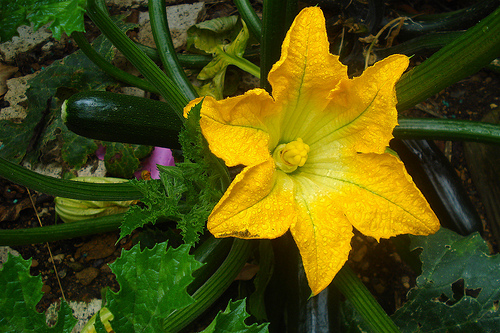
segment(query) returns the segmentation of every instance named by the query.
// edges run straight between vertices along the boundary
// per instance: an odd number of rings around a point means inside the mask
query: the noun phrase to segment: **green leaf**
[[[442,227],[436,234],[428,236],[412,236],[412,244],[416,248],[422,248],[422,273],[417,279],[417,286],[408,293],[409,301],[393,315],[393,319],[403,332],[471,332],[491,332],[500,331],[500,315],[498,304],[500,297],[500,259],[498,255],[490,256],[488,246],[478,233],[464,237]]]
[[[69,333],[75,325],[77,321],[72,315],[72,311],[65,301],[61,301],[61,308],[58,315],[58,320],[55,326],[49,328],[46,323],[46,319],[44,314],[36,312],[35,307],[42,297],[41,289],[43,284],[40,276],[31,276],[29,272],[31,264],[31,260],[25,260],[21,257],[15,257],[9,254],[8,261],[3,264],[3,268],[0,272],[0,306],[0,332],[60,332]]]
[[[210,153],[208,146],[201,133],[199,125],[201,103],[198,103],[189,113],[185,128],[181,129],[180,140],[183,150],[185,162],[179,163],[174,167],[158,166],[163,188],[148,181],[139,181],[134,183],[139,190],[144,194],[143,202],[145,207],[134,206],[128,211],[121,227],[120,238],[124,237],[129,234],[135,229],[141,227],[147,223],[155,223],[158,218],[163,217],[177,222],[177,226],[181,231],[184,243],[193,245],[199,240],[199,236],[205,229],[206,220],[215,205],[222,195],[222,191],[216,189],[225,187],[221,183],[230,183],[222,180],[222,176],[214,173],[220,168],[224,173],[223,165],[217,163],[218,159]]]
[[[138,169],[140,165],[140,160],[148,155],[152,150],[152,146],[146,146],[129,144],[110,142],[105,142],[101,143],[106,147],[106,152],[104,157],[106,169],[110,176],[129,179],[133,177],[134,171]]]
[[[201,165],[186,162],[171,166],[158,166],[163,187],[158,183],[147,181],[139,181],[133,182],[144,195],[143,202],[146,207],[134,206],[128,211],[121,227],[120,239],[129,234],[135,229],[141,227],[147,223],[155,223],[161,217],[176,221],[182,235],[184,243],[194,245],[199,239],[199,235],[203,233],[207,219],[221,194],[213,190],[210,185],[206,171]]]
[[[98,149],[98,145],[93,141],[81,136],[77,135],[67,129],[62,133],[64,142],[63,146],[61,150],[61,155],[64,160],[71,166],[76,169],[80,169],[86,162],[89,155],[93,154]]]
[[[211,80],[211,82],[203,86],[199,91],[205,95],[209,94],[218,99],[223,99],[224,82],[226,70],[228,65],[235,65],[258,76],[259,74],[258,68],[242,57],[243,56],[249,37],[249,31],[244,21],[241,21],[242,27],[236,36],[235,33],[239,27],[236,16],[231,16],[203,22],[191,27],[188,31],[188,43],[191,42],[193,46],[208,53],[212,53],[214,57],[211,62],[204,67],[197,77],[200,80]]]
[[[60,39],[63,32],[69,35],[74,31],[84,32],[84,17],[86,1],[82,0],[47,0],[43,1],[29,0],[1,0],[0,5],[0,41],[4,42],[17,35],[17,28],[24,25],[33,24],[35,30],[52,21],[50,29],[56,39]]]
[[[230,41],[234,39],[238,33],[239,28],[237,26],[238,20],[238,16],[229,16],[206,21],[197,24],[188,29],[187,48],[195,47],[196,49],[201,50],[207,53],[215,53],[216,48],[220,45],[226,44],[228,40]]]
[[[161,217],[166,217],[171,219],[178,218],[180,214],[177,207],[180,199],[179,195],[168,196],[161,182],[147,181],[133,181],[134,186],[143,193],[144,197],[141,201],[146,207],[136,206],[131,207],[127,213],[121,226],[120,239],[132,233],[132,231],[148,223],[156,223],[157,219]]]
[[[249,33],[245,23],[242,22],[243,26],[239,33],[236,37],[231,43],[227,44],[220,44],[216,46],[213,50],[215,57],[209,64],[202,69],[197,78],[201,80],[206,80],[215,76],[218,72],[222,71],[230,64],[236,64],[238,60],[237,58],[242,58],[244,53],[249,36]]]
[[[174,167],[165,167],[159,166],[161,180],[164,184],[169,197],[183,198],[183,202],[176,201],[183,204],[178,213],[177,228],[181,230],[181,234],[185,243],[193,245],[199,240],[199,235],[203,233],[207,219],[215,205],[221,196],[221,192],[214,191],[209,181],[209,177],[205,168],[198,164],[187,162],[183,162]]]
[[[225,192],[231,181],[228,171],[223,161],[212,154],[208,146],[208,144],[201,132],[200,123],[201,116],[200,114],[202,102],[197,104],[189,111],[185,127],[181,129],[179,136],[179,141],[182,147],[185,159],[196,163],[204,168],[209,174],[209,180],[212,185],[212,188]]]
[[[56,133],[61,133],[64,140],[62,148],[63,156],[70,165],[76,167],[86,162],[87,155],[81,156],[94,148],[95,144],[93,140],[81,138],[76,139],[76,134],[69,131],[60,121],[60,101],[55,97],[62,91],[61,87],[68,88],[73,91],[98,90],[117,84],[115,80],[103,72],[86,57],[80,50],[63,59],[56,61],[50,66],[44,69],[35,77],[27,82],[30,87],[26,93],[28,99],[27,116],[20,125],[7,120],[0,121],[0,139],[3,143],[0,150],[0,156],[15,162],[20,162],[26,155],[26,160],[32,164],[36,164],[43,149],[50,141],[56,140]],[[112,44],[106,39],[102,37],[98,37],[93,44],[95,50],[107,59],[111,59],[114,53]],[[118,16],[116,19],[122,30],[128,30],[135,25],[122,23]],[[77,139],[78,146],[72,143]]]
[[[259,325],[255,323],[250,326],[245,324],[245,319],[249,317],[249,315],[246,311],[246,301],[244,299],[233,302],[230,302],[224,312],[219,312],[213,322],[204,330],[200,333],[238,332],[253,333],[259,333],[268,332],[268,323]]]
[[[106,296],[107,302],[106,306],[115,317],[110,323],[116,332],[142,332],[147,328],[147,332],[164,332],[162,325],[163,319],[176,309],[180,309],[192,303],[194,299],[187,293],[186,288],[193,280],[192,272],[202,266],[189,252],[190,246],[182,245],[175,249],[171,248],[167,249],[167,243],[159,243],[152,250],[146,249],[141,253],[139,245],[134,246],[131,250],[123,252],[121,257],[110,266],[120,285],[120,291],[116,293],[109,291]]]

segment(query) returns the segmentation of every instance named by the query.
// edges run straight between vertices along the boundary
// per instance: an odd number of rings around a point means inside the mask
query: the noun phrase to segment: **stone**
[[[0,246],[0,270],[2,269],[3,265],[8,259],[8,255],[9,253],[13,256],[17,256],[21,255],[15,250],[7,246]]]
[[[184,4],[167,7],[167,15],[168,23],[174,46],[177,49],[183,47],[187,41],[187,31],[192,25],[196,24],[205,11],[205,4],[201,2],[190,4]],[[149,12],[139,13],[139,23],[140,27],[138,35],[138,41],[148,46],[155,47],[154,40],[151,30],[150,23]]]
[[[29,87],[28,80],[32,79],[37,73],[11,79],[6,81],[7,88],[7,92],[4,97],[5,101],[9,102],[10,106],[5,108],[2,108],[0,114],[0,120],[9,120],[20,123],[26,116],[26,108],[27,98],[25,94]]]
[[[105,258],[111,255],[115,252],[115,244],[117,240],[117,235],[113,233],[114,234],[109,234],[99,235],[95,236],[92,240],[86,243],[78,249],[74,256],[78,259],[82,257],[86,261]]]
[[[100,270],[94,267],[88,267],[75,274],[75,276],[79,282],[80,284],[85,285],[85,286],[90,284],[99,274]]]
[[[35,31],[32,26],[22,26],[18,28],[19,36],[14,36],[11,41],[7,41],[0,44],[0,60],[8,63],[13,62],[16,56],[21,53],[26,52],[43,43],[47,41],[52,37],[52,33],[48,29],[49,24],[48,24]]]

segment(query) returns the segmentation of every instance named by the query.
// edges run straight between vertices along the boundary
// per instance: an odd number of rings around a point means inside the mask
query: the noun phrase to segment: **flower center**
[[[307,159],[310,148],[307,144],[306,145],[300,137],[297,140],[284,144],[279,145],[274,151],[273,156],[277,166],[283,171],[287,173],[290,173],[296,170],[299,166],[303,166]]]

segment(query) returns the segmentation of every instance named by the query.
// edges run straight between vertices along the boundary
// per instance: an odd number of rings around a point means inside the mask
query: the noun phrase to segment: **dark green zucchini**
[[[156,146],[177,149],[181,149],[178,140],[178,135],[183,124],[171,106],[164,102],[133,96],[101,91],[89,91],[79,93],[74,95],[64,102],[62,109],[62,119],[70,130],[77,134],[93,139],[108,141]]]
[[[441,223],[441,225],[462,235],[468,235],[476,231],[482,234],[483,230],[482,222],[476,210],[463,186],[462,182],[449,162],[439,149],[432,141],[422,140],[395,140],[391,140],[391,148],[395,150],[405,164],[408,173],[412,176],[415,183],[426,198],[439,219]]]

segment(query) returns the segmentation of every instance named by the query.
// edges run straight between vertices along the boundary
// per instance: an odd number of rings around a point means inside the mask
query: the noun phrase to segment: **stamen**
[[[306,145],[300,137],[296,140],[285,144],[279,145],[273,153],[273,157],[278,167],[283,171],[289,173],[295,171],[299,166],[303,166],[307,159],[310,148],[307,144]]]

